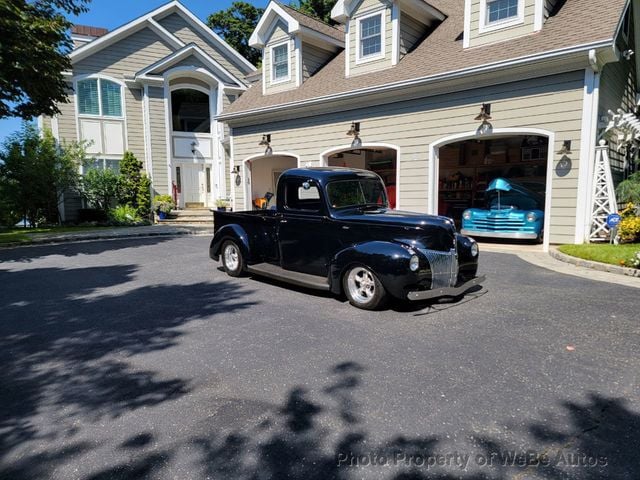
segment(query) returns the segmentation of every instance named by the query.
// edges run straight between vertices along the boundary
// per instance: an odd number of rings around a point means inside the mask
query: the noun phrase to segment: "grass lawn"
[[[71,232],[86,232],[108,228],[115,228],[113,227],[99,227],[95,226],[87,227],[81,227],[66,226],[62,227],[30,228],[13,228],[5,230],[0,230],[0,244],[15,243],[29,243],[32,239],[40,234],[53,234]]]
[[[620,266],[622,261],[630,259],[636,252],[640,251],[640,244],[634,244],[615,245],[605,244],[562,245],[558,248],[560,252],[572,256],[583,259]]]

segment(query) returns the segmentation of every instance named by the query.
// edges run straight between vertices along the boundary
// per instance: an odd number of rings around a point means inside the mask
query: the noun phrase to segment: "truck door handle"
[[[342,229],[344,230],[348,230],[351,228],[348,226],[342,226]]]
[[[286,223],[289,221],[285,219],[281,219],[280,221],[281,225],[282,223]]]

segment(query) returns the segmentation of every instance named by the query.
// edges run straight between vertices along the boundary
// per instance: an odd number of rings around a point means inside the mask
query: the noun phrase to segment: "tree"
[[[137,159],[132,152],[126,151],[120,164],[119,191],[118,203],[122,205],[126,205],[135,208],[138,214],[142,217],[148,216],[150,212],[151,196],[150,188],[151,183],[147,176],[142,172],[143,167],[143,163]]]
[[[34,226],[42,220],[49,223],[60,222],[58,208],[61,204],[64,192],[77,187],[79,180],[79,167],[85,156],[83,145],[75,142],[63,145],[58,145],[50,131],[46,129],[41,135],[34,125],[25,123],[20,131],[9,137],[0,152],[0,183],[6,205],[21,218],[27,219]]]
[[[114,202],[119,197],[119,188],[120,180],[119,175],[109,169],[93,168],[84,173],[81,184],[82,194],[92,206],[108,214],[112,207]]]
[[[211,14],[207,20],[207,24],[228,43],[250,62],[255,65],[259,65],[261,58],[261,53],[257,50],[249,46],[249,39],[265,9],[255,7],[248,3],[241,1],[234,1],[228,9]]]
[[[72,43],[68,33],[71,23],[64,17],[63,13],[76,15],[87,10],[86,4],[91,0],[0,0],[0,82],[0,118],[17,117],[28,119],[42,114],[50,116],[61,112],[55,104],[68,102],[66,83],[61,72],[72,69],[67,53],[72,49]]]
[[[298,0],[297,4],[291,5],[291,7],[305,14],[329,24],[336,24],[331,18],[331,11],[337,0]]]

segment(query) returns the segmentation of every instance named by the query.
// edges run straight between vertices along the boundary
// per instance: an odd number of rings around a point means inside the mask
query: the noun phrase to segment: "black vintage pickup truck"
[[[221,256],[223,268],[230,276],[239,276],[246,272],[270,277],[303,286],[345,294],[352,305],[365,309],[381,308],[389,294],[400,299],[421,300],[444,296],[459,296],[485,279],[476,276],[478,265],[478,247],[474,240],[456,233],[453,221],[448,218],[389,209],[382,179],[373,172],[343,168],[309,168],[284,171],[277,184],[277,209],[236,212],[214,212],[215,233],[210,246],[210,257],[217,261]]]

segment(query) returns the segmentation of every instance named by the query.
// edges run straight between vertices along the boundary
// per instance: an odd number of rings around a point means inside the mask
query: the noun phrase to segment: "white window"
[[[122,117],[122,88],[120,84],[101,78],[91,78],[77,81],[77,91],[78,113],[84,115],[91,115],[111,117]]]
[[[86,173],[90,170],[110,170],[117,174],[121,173],[120,172],[120,159],[97,158],[93,158],[82,165],[82,173]]]
[[[358,27],[359,59],[365,59],[377,57],[382,55],[383,48],[382,25],[382,12],[359,20]]]
[[[486,17],[486,23],[489,24],[519,17],[518,15],[519,0],[490,0],[487,2]]]
[[[290,78],[289,73],[289,50],[288,43],[283,43],[285,44],[278,45],[271,48],[272,69],[272,82],[286,81]]]

